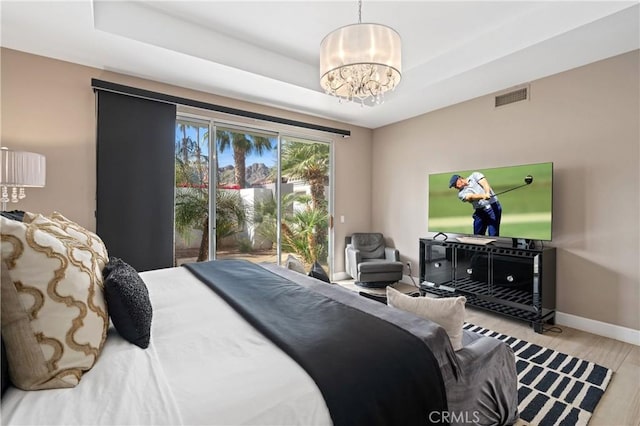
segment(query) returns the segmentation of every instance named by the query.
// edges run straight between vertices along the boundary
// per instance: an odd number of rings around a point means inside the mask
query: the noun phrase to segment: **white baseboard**
[[[637,330],[608,323],[577,316],[560,312],[556,312],[555,320],[557,324],[566,326],[598,335],[618,340],[635,345],[640,346],[640,330]]]
[[[345,272],[335,272],[332,277],[332,281],[335,281],[348,280],[353,278]]]

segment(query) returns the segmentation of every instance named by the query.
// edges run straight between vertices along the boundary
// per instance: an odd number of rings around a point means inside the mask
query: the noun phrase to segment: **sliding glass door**
[[[204,120],[179,117],[176,126],[176,264],[203,260],[236,258],[257,262],[282,263],[290,255],[295,256],[309,267],[317,259],[326,269],[330,269],[330,205],[331,143],[284,135],[279,133]],[[210,134],[216,134],[211,141]]]
[[[258,262],[277,262],[277,240],[274,236],[275,201],[277,172],[277,152],[278,138],[277,134],[245,128],[220,125],[216,127],[216,176],[217,180],[216,193],[216,222],[215,259],[240,258]]]
[[[317,259],[326,269],[330,269],[329,255],[330,239],[330,164],[330,144],[305,139],[283,136],[281,140],[280,168],[282,187],[280,199],[281,211],[281,238],[282,256],[293,254],[309,266]]]

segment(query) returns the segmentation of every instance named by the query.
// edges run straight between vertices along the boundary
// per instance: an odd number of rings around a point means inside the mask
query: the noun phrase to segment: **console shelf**
[[[420,288],[423,293],[429,293],[438,297],[465,296],[469,305],[530,322],[536,332],[542,333],[544,323],[554,323],[555,316],[555,248],[549,247],[538,249],[518,249],[494,244],[488,245],[478,245],[421,238],[420,243]]]

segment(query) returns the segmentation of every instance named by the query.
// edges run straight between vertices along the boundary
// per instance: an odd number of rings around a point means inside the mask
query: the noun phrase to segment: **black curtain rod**
[[[299,121],[242,110],[180,97],[160,93],[114,83],[92,78],[91,83],[93,89],[109,91],[178,105],[184,105],[249,118],[282,124],[341,135],[348,138],[352,133],[348,130],[338,129]]]

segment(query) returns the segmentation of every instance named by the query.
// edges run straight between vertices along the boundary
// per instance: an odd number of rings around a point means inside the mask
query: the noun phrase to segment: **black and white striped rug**
[[[465,322],[464,329],[502,340],[514,350],[518,377],[518,406],[520,417],[518,424],[545,425],[586,425],[611,380],[612,370],[597,364],[490,330]]]

